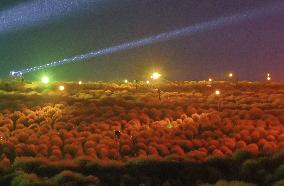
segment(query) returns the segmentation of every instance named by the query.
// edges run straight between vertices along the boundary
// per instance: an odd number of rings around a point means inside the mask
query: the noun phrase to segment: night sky
[[[237,74],[239,79],[252,80],[263,80],[267,72],[271,72],[273,80],[284,81],[284,1],[262,0],[118,0],[90,0],[86,7],[83,3],[73,4],[73,8],[63,7],[65,13],[56,13],[60,8],[55,9],[52,5],[53,0],[47,2],[42,10],[36,12],[40,14],[50,6],[53,11],[50,15],[33,24],[17,25],[8,30],[1,31],[1,27],[8,23],[3,23],[3,14],[17,6],[34,4],[38,1],[1,0],[0,7],[0,54],[0,78],[7,78],[10,70],[18,70],[48,63],[76,55],[137,39],[188,26],[216,18],[235,14],[259,7],[264,7],[276,3],[282,2],[283,11],[279,11],[253,19],[207,31],[190,36],[125,51],[95,58],[78,63],[65,65],[30,73],[25,75],[26,79],[37,80],[43,74],[48,74],[54,80],[122,80],[126,78],[131,79],[145,80],[149,73],[158,69],[168,80],[197,80],[208,79],[209,76],[216,79],[222,79],[229,71]],[[25,12],[14,12],[23,19],[27,16]],[[64,2],[69,2],[65,0],[57,0]]]

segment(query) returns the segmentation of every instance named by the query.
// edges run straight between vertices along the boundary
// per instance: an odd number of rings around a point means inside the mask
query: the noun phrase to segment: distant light
[[[173,125],[170,123],[165,126],[170,129],[173,128]]]
[[[270,81],[271,79],[270,75],[269,77],[268,75],[267,80]]]
[[[60,91],[62,91],[66,88],[62,85],[60,85],[59,88]]]
[[[2,135],[0,135],[0,143],[2,143],[6,141],[5,137]]]
[[[128,80],[126,79],[125,78],[124,83],[128,83]]]
[[[229,75],[229,77],[233,77],[233,73],[229,73],[228,77]]]
[[[49,83],[49,78],[47,76],[43,76],[45,77],[42,77],[41,81],[43,81],[41,82],[45,84]]]
[[[268,78],[270,75],[270,73],[267,73]]]
[[[149,84],[151,82],[148,80],[147,79],[146,84]]]
[[[15,78],[22,77],[23,75],[21,71],[10,71],[10,76],[14,77]]]
[[[216,90],[215,93],[216,95],[220,95],[220,91],[218,90]]]
[[[82,83],[82,81],[79,81],[78,84],[81,85]]]
[[[152,79],[156,80],[160,78],[161,76],[161,74],[157,72],[154,72],[151,76]]]
[[[212,82],[212,80],[213,79],[209,78],[209,82]]]

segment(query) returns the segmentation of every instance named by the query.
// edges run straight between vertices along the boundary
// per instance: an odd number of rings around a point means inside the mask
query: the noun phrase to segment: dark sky
[[[152,70],[160,70],[167,79],[174,80],[208,79],[209,76],[216,79],[222,79],[225,73],[232,71],[238,75],[239,79],[254,80],[262,80],[267,72],[271,72],[273,80],[284,81],[284,10],[239,23],[225,26],[220,28],[173,40],[91,59],[84,62],[73,64],[68,64],[36,72],[32,72],[24,76],[29,79],[36,80],[42,74],[48,74],[55,80],[102,80],[145,79]],[[51,20],[44,20],[39,24],[34,24],[29,27],[14,29],[8,32],[0,32],[0,77],[4,78],[8,76],[10,70],[18,70],[59,60],[72,56],[140,38],[150,36],[162,32],[169,31],[216,18],[235,14],[259,7],[267,6],[274,3],[284,1],[262,0],[118,0],[101,0],[94,6],[71,12]],[[30,3],[34,1],[2,0],[0,4],[0,13],[10,9],[22,3]]]

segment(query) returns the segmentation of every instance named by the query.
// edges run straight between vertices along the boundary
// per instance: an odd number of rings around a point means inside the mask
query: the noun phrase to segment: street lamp
[[[61,91],[64,91],[65,87],[62,85],[60,85],[58,89]]]
[[[49,82],[49,78],[47,76],[43,76],[45,77],[42,77],[41,82],[45,84],[48,84]]]
[[[219,90],[216,90],[215,93],[216,96],[218,96],[218,100],[217,98],[218,104],[218,111],[220,111],[220,103],[221,105],[219,97],[221,93]]]
[[[215,93],[215,95],[219,96],[220,95],[220,91],[218,90],[216,90]]]
[[[161,74],[157,72],[155,72],[151,75],[151,79],[157,80],[158,79],[161,77]]]
[[[156,80],[158,80],[161,76],[161,74],[157,72],[154,72],[153,74],[152,72],[151,79]],[[159,99],[161,102],[161,91],[159,87],[160,86],[156,86],[158,87],[158,93]]]
[[[271,79],[270,73],[267,73],[267,78],[266,76],[267,81],[270,81]]]

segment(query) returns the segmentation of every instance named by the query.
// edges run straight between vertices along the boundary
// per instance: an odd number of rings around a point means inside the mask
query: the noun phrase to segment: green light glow
[[[45,77],[42,77],[41,81],[43,81],[41,82],[45,84],[49,83],[49,78],[47,76],[43,76]]]

